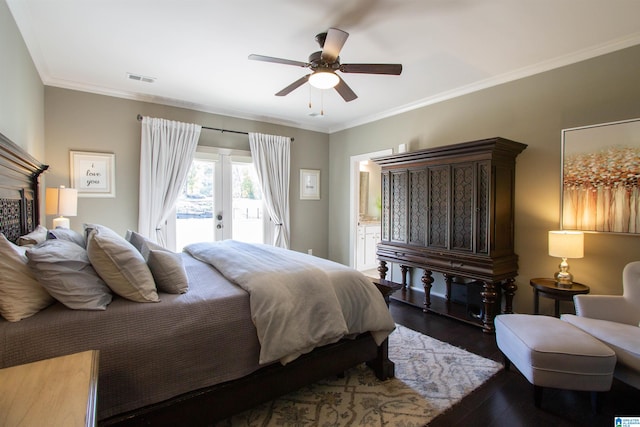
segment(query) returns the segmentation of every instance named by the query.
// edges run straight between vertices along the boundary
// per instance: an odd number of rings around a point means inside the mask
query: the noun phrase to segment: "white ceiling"
[[[189,108],[219,114],[264,121],[330,133],[463,94],[596,56],[640,43],[640,0],[235,0],[6,0],[21,32],[44,84],[48,85]],[[313,37],[331,26],[351,33],[340,55],[342,63],[402,63],[404,68],[401,76],[341,74],[359,98],[347,104],[333,89],[322,93],[305,85],[283,98],[273,94],[309,72],[300,67],[247,60],[252,53],[306,62],[309,54],[320,49]],[[128,79],[127,72],[157,78],[153,84]],[[324,116],[311,116],[323,107]]]

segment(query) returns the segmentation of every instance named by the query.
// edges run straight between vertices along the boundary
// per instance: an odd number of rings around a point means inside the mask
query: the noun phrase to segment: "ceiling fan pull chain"
[[[321,100],[321,116],[324,116],[324,91],[322,90],[320,90]]]

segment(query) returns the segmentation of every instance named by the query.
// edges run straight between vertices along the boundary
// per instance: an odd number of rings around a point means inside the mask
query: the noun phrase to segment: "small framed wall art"
[[[300,169],[300,200],[320,200],[320,170],[304,169]]]
[[[78,151],[70,151],[70,166],[71,186],[77,189],[78,193],[78,197],[115,197],[115,154],[111,153],[88,152]]]

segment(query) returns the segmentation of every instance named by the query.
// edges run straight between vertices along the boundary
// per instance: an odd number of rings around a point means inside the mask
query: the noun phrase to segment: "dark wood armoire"
[[[381,240],[377,248],[380,278],[385,280],[388,269],[387,262],[397,263],[401,267],[403,288],[395,293],[393,297],[421,305],[425,311],[435,311],[477,324],[486,332],[494,332],[494,317],[501,312],[503,293],[505,301],[505,312],[511,313],[519,260],[514,251],[514,214],[515,162],[517,156],[527,145],[498,137],[492,138],[382,157],[373,160],[382,167],[382,201]],[[452,296],[459,284],[470,301],[475,288],[479,304],[473,310],[461,308]],[[424,286],[424,298],[416,298],[420,291],[407,286],[406,273],[411,268],[423,269],[421,281]],[[443,274],[446,285],[445,299],[430,296],[434,272]]]

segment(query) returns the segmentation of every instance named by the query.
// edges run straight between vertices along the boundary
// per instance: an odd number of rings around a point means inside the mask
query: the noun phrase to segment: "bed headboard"
[[[40,163],[25,151],[0,133],[0,230],[10,241],[15,242],[19,236],[26,234],[33,230],[39,223],[39,194],[38,187],[40,174],[46,170],[48,166]]]

